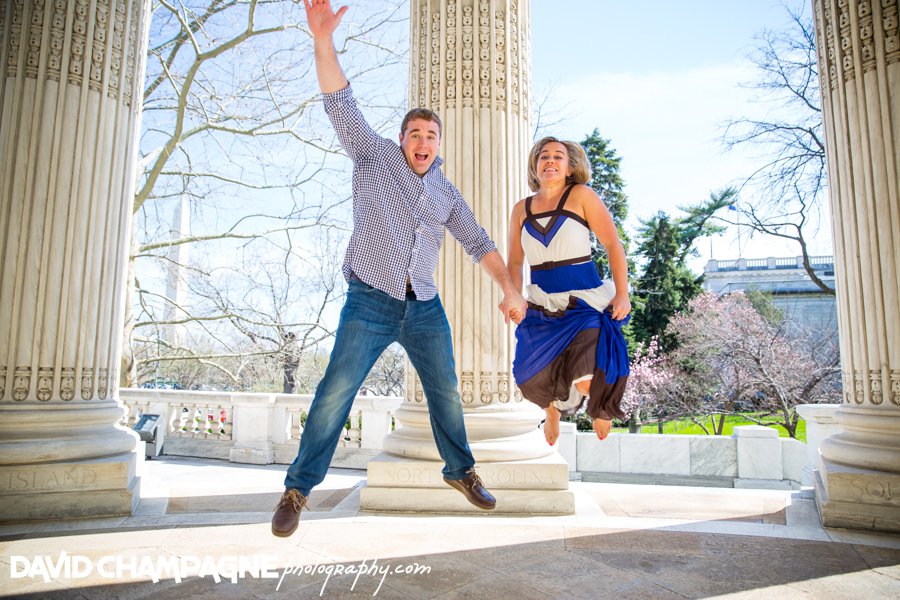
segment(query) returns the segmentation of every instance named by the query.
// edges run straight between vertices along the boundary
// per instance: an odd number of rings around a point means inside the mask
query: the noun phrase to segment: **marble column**
[[[443,120],[442,150],[445,172],[468,201],[478,219],[505,257],[509,216],[514,203],[527,195],[527,154],[530,147],[530,25],[528,0],[411,0],[410,105],[430,108],[439,114]],[[437,284],[452,327],[456,364],[469,439],[481,475],[498,498],[498,511],[566,513],[575,510],[568,487],[568,467],[553,447],[547,445],[537,427],[544,413],[520,397],[511,374],[513,335],[498,309],[502,292],[449,235],[437,269]],[[385,439],[384,448],[388,454],[369,463],[369,482],[362,498],[363,509],[466,510],[467,505],[441,481],[439,458],[430,428],[424,394],[412,367],[407,369],[407,400],[394,416],[399,427]]]
[[[897,0],[813,0],[826,140],[830,201],[833,224],[844,398],[836,417],[842,431],[826,439],[821,446],[822,463],[816,485],[821,518],[825,526],[900,532],[900,188],[900,35]]]
[[[149,0],[11,0],[0,5],[0,521],[129,514],[137,500],[135,435],[117,424],[124,412],[118,398],[118,371],[121,348],[126,256],[131,218],[146,41],[150,8]]]

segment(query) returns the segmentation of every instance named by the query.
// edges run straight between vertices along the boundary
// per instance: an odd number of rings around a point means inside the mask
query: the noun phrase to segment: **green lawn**
[[[664,422],[663,433],[670,434],[704,435],[704,431],[697,425],[688,420]],[[723,435],[732,436],[734,425],[754,425],[755,423],[739,416],[727,416],[724,428]],[[658,427],[656,421],[645,422],[641,430],[641,434],[658,434]],[[799,419],[797,427],[797,440],[806,443],[806,433],[805,420]],[[789,437],[787,431],[782,427],[775,424],[774,428],[779,432],[779,437]],[[621,433],[628,433],[628,427],[619,428],[615,427],[612,432]],[[712,432],[712,425],[708,423],[707,428]]]

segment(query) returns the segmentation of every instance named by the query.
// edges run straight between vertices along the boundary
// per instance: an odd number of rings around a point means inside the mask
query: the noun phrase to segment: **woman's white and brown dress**
[[[526,213],[521,232],[522,247],[530,268],[531,282],[526,289],[528,311],[516,331],[517,342],[513,372],[517,384],[525,398],[545,409],[552,403],[565,415],[574,414],[586,400],[575,388],[575,383],[592,377],[586,412],[590,417],[610,420],[623,418],[620,405],[629,372],[627,347],[621,328],[629,320],[613,320],[608,305],[616,293],[612,280],[602,280],[591,258],[590,227],[582,217],[565,209],[565,203],[571,191],[571,186],[564,192],[555,210],[534,214],[531,210],[532,197],[526,198]]]

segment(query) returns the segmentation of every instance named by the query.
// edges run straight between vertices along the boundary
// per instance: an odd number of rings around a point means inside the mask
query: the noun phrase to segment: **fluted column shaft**
[[[148,0],[11,0],[0,7],[0,249],[0,465],[29,465],[110,456],[129,452],[134,446],[134,436],[115,425],[123,413],[117,399],[117,374],[120,357],[127,247],[131,219],[144,61],[150,8]]]
[[[813,0],[826,140],[830,201],[833,224],[844,399],[837,417],[844,432],[826,439],[820,451],[826,460],[825,489],[832,499],[888,507],[900,514],[900,499],[883,490],[890,490],[892,474],[900,473],[900,188],[900,35],[897,0]],[[853,468],[856,479],[847,482],[859,492],[853,497],[842,497],[837,475],[829,478],[829,464]],[[892,528],[884,519],[875,528]]]
[[[434,109],[443,120],[442,151],[445,173],[469,202],[477,218],[505,256],[509,218],[513,204],[526,195],[527,153],[530,148],[530,31],[528,0],[411,0],[410,105]],[[480,441],[534,434],[541,413],[520,397],[511,374],[513,339],[497,307],[503,294],[482,269],[469,258],[458,243],[446,241],[437,270],[437,284],[451,324],[460,389],[472,448],[478,460],[528,458],[523,454],[546,456],[545,444],[518,443],[494,444],[490,451]],[[411,367],[407,379],[407,401],[397,416],[402,425],[417,427],[427,436],[428,422],[424,407],[424,393]],[[409,455],[408,447],[396,448],[396,436],[386,442],[386,450]],[[432,444],[421,448],[430,459],[437,456]]]

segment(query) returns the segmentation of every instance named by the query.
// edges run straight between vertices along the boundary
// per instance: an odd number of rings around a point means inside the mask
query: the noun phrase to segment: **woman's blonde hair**
[[[540,188],[540,183],[537,172],[537,165],[538,157],[544,146],[555,141],[565,146],[567,150],[570,174],[567,178],[567,184],[587,184],[591,179],[591,168],[586,154],[582,146],[574,142],[560,140],[551,136],[540,139],[532,148],[528,157],[528,184],[531,190],[537,192]]]

